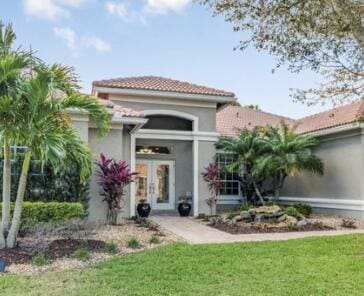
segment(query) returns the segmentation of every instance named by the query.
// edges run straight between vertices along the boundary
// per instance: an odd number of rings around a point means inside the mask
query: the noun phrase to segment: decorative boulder
[[[281,216],[277,218],[277,222],[280,222],[278,223],[283,222],[287,219],[287,216],[288,215],[285,214],[281,215]]]
[[[242,211],[241,210],[240,215],[244,220],[251,220],[252,218],[252,216],[250,212],[248,211]]]
[[[236,216],[232,219],[232,223],[235,224],[238,222],[243,221],[243,217],[242,217],[239,215]]]
[[[284,221],[288,224],[292,225],[296,225],[297,223],[297,218],[296,218],[292,216],[288,216],[287,214],[286,221]]]
[[[275,214],[279,212],[281,212],[281,208],[277,205],[272,205],[274,206],[265,206],[259,207],[254,209],[257,214],[263,213],[266,214]]]
[[[297,226],[302,227],[307,225],[308,223],[308,221],[304,219],[301,219],[303,220],[299,220],[297,223]]]

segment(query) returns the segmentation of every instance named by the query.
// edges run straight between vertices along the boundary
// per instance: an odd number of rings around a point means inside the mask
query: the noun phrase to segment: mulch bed
[[[236,225],[230,225],[226,223],[217,223],[215,224],[208,224],[208,226],[215,228],[219,230],[227,232],[231,234],[244,234],[267,233],[278,233],[293,232],[316,231],[324,231],[335,230],[334,228],[324,225],[316,223],[314,224],[306,224],[308,225],[293,228],[289,227],[268,227],[256,226],[252,225],[250,226],[234,224]]]
[[[87,248],[90,252],[94,253],[103,251],[105,246],[105,241],[93,240],[67,239],[59,239],[53,241],[49,244],[48,248],[45,253],[45,257],[50,260],[53,260],[65,257],[69,257],[76,251],[81,248]],[[17,247],[13,249],[6,249],[0,250],[0,259],[5,260],[7,265],[14,264],[24,264],[30,262],[33,254],[25,245],[21,247]]]

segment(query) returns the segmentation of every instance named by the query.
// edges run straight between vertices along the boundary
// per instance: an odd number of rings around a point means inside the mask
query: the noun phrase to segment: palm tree
[[[264,156],[260,158],[255,168],[256,173],[259,174],[263,172],[266,172],[272,176],[274,183],[274,192],[275,198],[279,197],[280,192],[287,177],[293,176],[299,172],[306,171],[314,174],[323,175],[324,171],[324,166],[322,160],[312,153],[312,149],[318,145],[319,143],[317,139],[311,136],[298,134],[286,124],[282,122],[279,128],[270,128],[267,133],[268,142],[270,147],[268,152]]]
[[[19,48],[13,51],[12,47],[16,38],[15,34],[10,24],[6,26],[0,22],[0,101],[6,104],[19,95],[19,91],[21,83],[24,78],[27,69],[28,69],[34,64],[35,60],[30,52],[24,51]],[[10,129],[13,125],[14,116],[9,110],[1,115],[0,120],[1,131],[0,135],[3,148],[3,180],[2,203],[2,218],[0,228],[0,248],[3,248],[5,244],[4,231],[8,231],[10,219],[11,172],[10,149],[10,136],[14,139],[16,138],[15,131],[14,129],[10,135],[9,133]]]
[[[13,127],[9,129],[9,135],[13,130],[20,145],[27,147],[24,156],[11,226],[6,241],[7,247],[11,248],[16,246],[16,240],[19,228],[23,201],[30,161],[34,157],[51,165],[56,171],[65,167],[70,161],[77,162],[81,169],[81,179],[85,180],[90,176],[92,168],[92,154],[87,145],[81,140],[72,126],[68,111],[75,108],[87,111],[97,125],[100,135],[104,135],[108,129],[109,115],[105,107],[100,104],[96,98],[80,94],[78,90],[77,79],[72,68],[57,65],[47,66],[42,64],[37,66],[22,84],[20,94],[16,99],[0,101],[0,115],[10,110],[15,119]]]
[[[264,129],[257,127],[253,129],[245,129],[241,130],[239,136],[236,138],[223,138],[218,141],[215,147],[227,153],[230,153],[236,155],[236,160],[225,168],[229,171],[237,171],[241,172],[241,181],[244,188],[252,188],[259,199],[261,204],[265,204],[262,194],[262,186],[260,185],[265,178],[264,171],[256,171],[255,168],[259,160],[270,148],[269,142],[264,135]],[[253,196],[247,196],[247,198],[250,202]]]

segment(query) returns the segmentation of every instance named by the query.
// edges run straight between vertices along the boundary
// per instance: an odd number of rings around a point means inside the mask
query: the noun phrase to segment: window
[[[166,155],[171,154],[171,152],[170,148],[166,147],[158,146],[136,146],[136,153],[139,154],[143,154],[154,155],[152,154]]]
[[[238,171],[233,172],[229,172],[224,168],[228,165],[232,163],[236,160],[236,156],[233,154],[226,154],[220,153],[216,155],[216,163],[219,165],[220,169],[220,179],[223,184],[222,188],[220,190],[220,195],[225,196],[231,196],[231,195],[235,196],[239,195],[240,190],[239,189],[239,175]]]

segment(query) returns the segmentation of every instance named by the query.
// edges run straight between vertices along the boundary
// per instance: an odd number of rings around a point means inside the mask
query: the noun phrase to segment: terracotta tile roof
[[[281,121],[285,121],[286,123],[290,124],[295,121],[289,118],[265,112],[259,110],[255,110],[248,107],[243,107],[228,105],[217,112],[216,118],[217,132],[226,137],[232,137],[236,136],[239,131],[244,128],[252,128],[256,126],[277,126]]]
[[[145,90],[162,91],[183,93],[194,94],[209,95],[229,97],[234,97],[234,93],[221,90],[213,88],[202,86],[172,79],[154,76],[143,76],[139,77],[135,77],[119,78],[97,81],[93,81],[93,86],[98,87],[107,87],[129,89]]]
[[[323,112],[319,113],[299,119],[295,121],[296,131],[300,133],[308,133],[335,127],[351,123],[354,123],[362,119],[364,115],[364,99],[355,103],[350,104],[342,106]]]
[[[99,99],[99,102],[106,106],[114,111],[116,116],[119,117],[144,117],[143,112],[133,110],[133,109],[123,107],[112,102],[112,101],[101,99]]]

